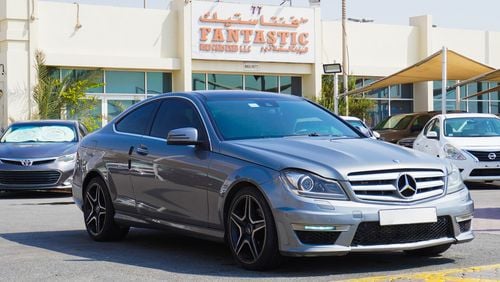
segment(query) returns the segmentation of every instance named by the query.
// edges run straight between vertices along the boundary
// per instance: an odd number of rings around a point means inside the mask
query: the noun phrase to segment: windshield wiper
[[[308,136],[311,137],[317,137],[322,136],[316,132],[311,132],[313,133],[309,133]]]

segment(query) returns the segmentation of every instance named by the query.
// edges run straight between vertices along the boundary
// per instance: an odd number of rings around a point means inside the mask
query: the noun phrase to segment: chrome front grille
[[[353,192],[359,200],[378,201],[407,202],[416,201],[432,197],[438,196],[443,194],[445,190],[445,173],[440,170],[409,169],[403,170],[390,170],[376,171],[354,172],[348,174],[348,179]],[[409,175],[415,180],[416,186],[415,196],[407,197],[402,196],[398,189],[398,178],[404,174]]]
[[[500,151],[473,151],[469,150],[468,152],[474,156],[480,161],[484,162],[495,161],[500,161]]]

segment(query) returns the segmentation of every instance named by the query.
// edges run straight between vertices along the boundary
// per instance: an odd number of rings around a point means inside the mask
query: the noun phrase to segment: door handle
[[[149,151],[148,153],[148,148],[146,146],[142,145],[140,145],[140,146],[136,148],[136,152],[140,155],[148,155]]]

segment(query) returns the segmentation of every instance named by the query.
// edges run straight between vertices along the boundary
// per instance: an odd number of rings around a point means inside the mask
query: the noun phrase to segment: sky
[[[484,30],[496,31],[500,32],[500,0],[347,0],[347,17],[354,18],[364,18],[374,20],[374,23],[383,24],[409,25],[409,17],[428,14],[432,15],[433,19],[433,24],[439,27]],[[95,4],[119,6],[142,7],[145,0],[41,0],[44,1],[51,1],[88,4]],[[322,18],[326,20],[339,20],[341,17],[341,0],[321,0],[322,14]],[[220,0],[223,2],[235,2],[257,4],[275,4],[279,5],[284,0]],[[164,9],[168,7],[169,0],[146,0],[150,8]],[[308,6],[308,0],[291,0],[294,6]]]

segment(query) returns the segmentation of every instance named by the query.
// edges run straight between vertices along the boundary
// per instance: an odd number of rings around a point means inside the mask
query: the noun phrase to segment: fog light
[[[467,214],[469,215],[464,215],[455,217],[457,222],[459,223],[464,221],[471,220],[472,220],[473,216],[472,214]]]
[[[346,231],[350,228],[349,227],[348,225],[310,225],[296,224],[292,224],[292,228],[295,230],[304,231]]]

